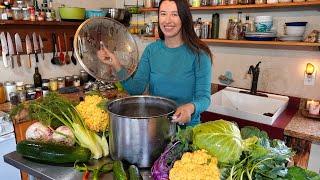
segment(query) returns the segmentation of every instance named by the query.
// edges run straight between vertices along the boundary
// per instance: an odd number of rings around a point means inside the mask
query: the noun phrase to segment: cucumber
[[[117,180],[126,180],[128,179],[122,163],[120,160],[118,160],[114,162],[113,167],[113,171],[114,179]]]
[[[129,180],[141,180],[143,179],[140,173],[138,168],[134,165],[130,165],[128,170],[129,172]]]
[[[35,161],[45,163],[55,163],[59,164],[66,163],[74,163],[75,161],[82,162],[86,162],[90,159],[91,155],[91,153],[89,149],[77,146],[78,147],[72,146],[67,146],[58,144],[43,142],[39,142],[27,140],[22,140],[24,141],[19,142],[16,147],[16,151],[24,157],[28,158]]]

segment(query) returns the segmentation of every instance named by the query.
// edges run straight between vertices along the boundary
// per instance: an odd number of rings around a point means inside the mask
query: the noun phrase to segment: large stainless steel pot
[[[139,167],[151,167],[153,163],[160,155],[169,141],[176,131],[176,124],[171,122],[171,118],[170,118],[176,109],[177,105],[174,101],[164,98],[152,96],[131,96],[109,102],[107,106],[110,116],[110,133],[109,137],[110,149],[111,158],[116,159],[125,160],[132,164],[135,164]]]

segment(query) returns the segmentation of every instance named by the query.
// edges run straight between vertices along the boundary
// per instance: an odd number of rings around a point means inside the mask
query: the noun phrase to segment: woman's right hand
[[[98,59],[104,63],[112,66],[117,72],[121,70],[122,67],[121,66],[119,59],[103,45],[102,45],[100,49],[100,50],[97,51],[97,55]]]

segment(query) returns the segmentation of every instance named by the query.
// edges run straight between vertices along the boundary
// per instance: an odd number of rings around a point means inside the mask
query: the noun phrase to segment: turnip
[[[44,142],[51,141],[53,133],[51,129],[48,127],[39,122],[36,122],[29,126],[26,132],[26,139],[29,140],[46,141]]]
[[[73,146],[75,143],[75,137],[73,133],[70,129],[69,127],[65,126],[61,126],[57,128],[53,133],[52,141],[59,144],[64,144],[69,146]]]

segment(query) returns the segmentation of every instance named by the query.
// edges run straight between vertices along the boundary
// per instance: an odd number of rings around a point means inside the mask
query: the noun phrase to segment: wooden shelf
[[[320,43],[311,43],[303,42],[285,41],[256,41],[240,40],[236,40],[218,39],[200,39],[204,42],[208,44],[215,44],[213,43],[220,44],[225,44],[244,45],[260,45],[279,46],[292,46],[309,47],[320,47]],[[152,41],[157,39],[159,38],[151,37],[140,37],[144,40]]]
[[[49,26],[78,26],[83,22],[77,22],[59,21],[26,21],[20,20],[22,21],[12,20],[0,20],[0,26],[3,25],[32,25]]]
[[[240,44],[253,45],[265,45],[282,46],[296,46],[313,47],[320,47],[320,43],[312,43],[302,42],[284,41],[256,41],[240,40],[236,40],[218,39],[203,39],[201,40],[207,43],[213,43],[230,44],[237,44],[242,45]]]
[[[320,8],[320,0],[316,0],[318,1],[297,2],[284,3],[270,4],[258,4],[238,5],[224,5],[212,6],[194,7],[190,7],[191,10],[197,11],[206,10],[206,11],[211,10],[218,10],[237,9],[262,9],[281,8],[301,7],[315,6],[319,6]],[[159,9],[157,8],[141,8],[140,11],[143,12],[157,11]]]

